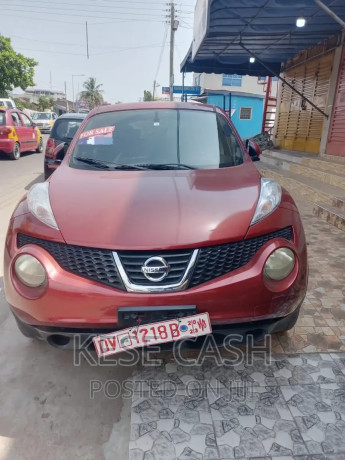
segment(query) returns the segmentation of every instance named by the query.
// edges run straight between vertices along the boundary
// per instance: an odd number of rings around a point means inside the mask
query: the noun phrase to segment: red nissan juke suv
[[[26,336],[44,339],[53,345],[67,348],[73,346],[76,335],[87,338],[142,323],[208,312],[215,335],[224,336],[232,332],[259,337],[263,334],[286,330],[294,325],[306,293],[308,272],[306,242],[299,212],[291,196],[276,181],[261,177],[230,120],[219,108],[199,104],[154,102],[100,107],[89,113],[73,139],[61,164],[48,181],[35,184],[17,206],[11,218],[6,240],[4,277],[6,297],[20,329]]]

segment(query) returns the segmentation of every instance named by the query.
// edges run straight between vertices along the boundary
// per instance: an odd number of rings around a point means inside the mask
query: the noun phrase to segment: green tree
[[[151,92],[146,90],[144,90],[144,99],[142,100],[147,101],[153,101],[153,96]]]
[[[101,90],[102,84],[96,84],[96,78],[90,76],[83,84],[85,91],[80,92],[80,99],[87,103],[88,103],[90,110],[97,106],[102,104],[103,100],[103,95],[102,97],[103,90]]]
[[[15,52],[11,45],[11,41],[10,38],[0,37],[0,96],[7,97],[9,92],[13,90],[14,88],[19,87],[24,90],[29,86],[34,86],[34,67],[39,64],[32,58],[27,58],[23,55]]]
[[[47,109],[51,109],[53,105],[53,99],[51,98],[47,98],[43,96],[40,96],[38,100],[38,105],[39,109],[43,111]]]
[[[39,110],[39,106],[37,104],[33,103],[28,100],[24,99],[14,98],[16,105],[19,109],[24,109],[37,110],[35,111]]]

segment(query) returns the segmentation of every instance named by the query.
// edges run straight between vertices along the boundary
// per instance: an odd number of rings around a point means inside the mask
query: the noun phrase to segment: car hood
[[[166,249],[178,247],[194,247],[244,239],[254,213],[260,190],[260,174],[252,163],[246,161],[242,166],[213,170],[123,171],[105,171],[83,170],[70,168],[65,161],[52,176],[50,182],[50,198],[53,212],[65,241],[70,244],[102,248],[142,250],[147,249]]]

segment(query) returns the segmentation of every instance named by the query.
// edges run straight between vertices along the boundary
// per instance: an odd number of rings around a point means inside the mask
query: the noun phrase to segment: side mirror
[[[69,143],[61,143],[54,149],[53,156],[55,159],[55,163],[56,163],[60,164],[65,156],[69,146]]]
[[[37,126],[35,122],[34,123],[33,121],[31,126],[34,128]]]
[[[249,154],[253,162],[254,161],[260,161],[261,150],[258,144],[251,140],[247,140],[246,143],[246,147]]]

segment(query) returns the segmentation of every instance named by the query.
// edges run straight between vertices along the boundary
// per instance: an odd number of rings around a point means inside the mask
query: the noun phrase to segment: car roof
[[[62,118],[71,119],[69,118],[78,119],[83,119],[88,115],[85,113],[66,113],[59,116],[58,119],[64,119]]]
[[[112,105],[100,106],[92,110],[88,115],[91,116],[96,114],[116,111],[135,110],[143,110],[147,109],[151,110],[158,109],[182,109],[210,111],[217,111],[217,108],[214,106],[203,104],[198,104],[186,102],[155,101],[151,102],[124,103]]]

